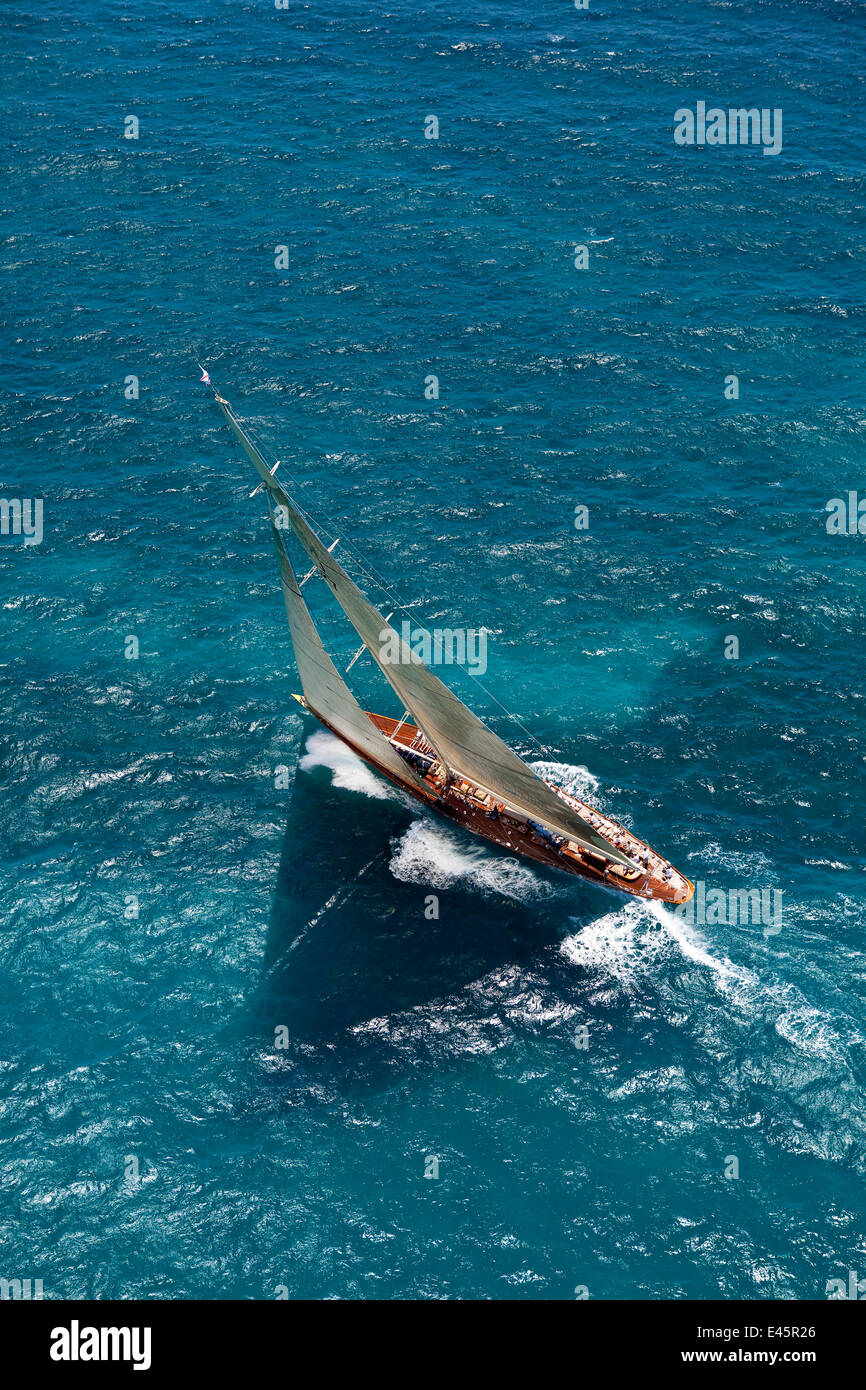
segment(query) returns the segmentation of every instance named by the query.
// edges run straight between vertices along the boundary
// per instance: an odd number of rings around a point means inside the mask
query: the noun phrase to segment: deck
[[[532,859],[634,895],[677,904],[690,900],[694,890],[690,881],[653,849],[614,819],[548,781],[547,785],[605,838],[645,865],[643,871],[630,870],[570,841],[557,849],[527,827],[525,814],[511,809],[481,787],[459,778],[446,785],[443,777],[437,777],[434,771],[422,777],[435,800],[435,808],[480,836]],[[395,746],[435,759],[435,752],[422,733],[415,725],[368,712],[370,719]]]

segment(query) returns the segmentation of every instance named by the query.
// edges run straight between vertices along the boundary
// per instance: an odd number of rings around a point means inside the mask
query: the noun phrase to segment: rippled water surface
[[[304,4],[93,5],[4,7],[2,497],[44,499],[43,543],[1,538],[0,1276],[43,1278],[46,1297],[295,1297],[545,1298],[814,1297],[863,1264],[866,1155],[863,768],[864,536],[828,536],[825,503],[866,485],[863,466],[862,10],[854,3],[567,4]],[[194,367],[208,366],[375,603],[406,603],[412,622],[489,629],[487,686],[533,737],[463,674],[453,687],[540,768],[632,825],[698,883],[782,893],[781,931],[760,920],[690,921],[516,861],[426,815],[303,715],[261,500]],[[784,150],[675,147],[673,111],[696,102],[783,109]],[[319,583],[305,589],[336,659],[346,665],[358,643]],[[364,659],[351,673],[370,707],[400,713]]]

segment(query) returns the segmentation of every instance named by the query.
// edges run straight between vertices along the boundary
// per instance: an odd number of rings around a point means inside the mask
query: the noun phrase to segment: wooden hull
[[[378,772],[423,803],[481,837],[524,857],[630,895],[675,904],[687,902],[695,892],[692,883],[630,832],[594,808],[549,783],[575,810],[598,817],[600,831],[605,837],[622,835],[630,853],[648,854],[650,860],[645,872],[626,871],[570,843],[560,848],[551,845],[527,826],[525,817],[505,809],[491,816],[489,799],[463,781],[446,787],[425,777],[421,787],[413,781],[398,780],[389,770],[338,732],[297,694],[296,699],[326,727]],[[395,746],[408,749],[424,737],[415,726],[368,712],[368,717]],[[666,869],[670,870],[669,878],[663,877]]]

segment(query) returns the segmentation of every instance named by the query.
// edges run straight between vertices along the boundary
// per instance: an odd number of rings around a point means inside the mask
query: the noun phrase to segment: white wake
[[[304,771],[309,771],[317,767],[325,767],[333,773],[332,782],[335,787],[351,790],[381,800],[395,799],[400,794],[384,778],[380,778],[343,742],[327,731],[321,730],[312,733],[308,739],[305,751],[299,761],[299,767]]]
[[[497,856],[480,846],[465,843],[460,835],[441,822],[428,818],[416,820],[395,843],[390,870],[399,881],[422,884],[441,889],[459,885],[474,888],[483,893],[499,894],[515,900],[528,902],[551,896],[555,890],[534,873],[531,867],[517,859]]]

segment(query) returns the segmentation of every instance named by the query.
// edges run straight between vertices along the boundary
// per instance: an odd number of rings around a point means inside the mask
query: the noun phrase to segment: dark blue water
[[[206,1297],[499,1298],[824,1297],[828,1280],[865,1272],[863,537],[827,534],[826,502],[866,488],[863,464],[863,9],[855,3],[632,3],[388,6],[178,2],[172,5],[4,6],[2,497],[44,499],[43,541],[2,540],[0,1276],[42,1278],[46,1297]],[[197,375],[198,359],[271,451],[374,601],[391,608],[357,563],[382,575],[417,622],[491,629],[485,685],[530,729],[534,742],[464,675],[453,685],[514,746],[625,820],[706,889],[781,891],[782,920],[688,921],[514,861],[419,813],[303,716],[261,497]],[[675,146],[674,111],[698,103],[783,110],[783,149]],[[347,662],[357,642],[319,583],[309,598],[332,650]],[[366,659],[353,668],[360,696],[381,712],[400,712]]]

